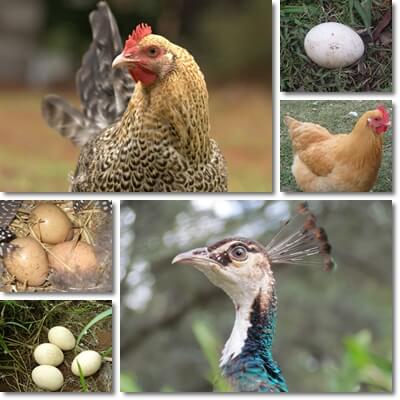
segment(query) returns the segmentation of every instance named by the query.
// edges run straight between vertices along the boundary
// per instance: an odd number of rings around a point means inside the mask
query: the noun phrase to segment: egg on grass
[[[334,22],[326,22],[318,25],[312,28],[307,34],[304,41],[304,47],[307,55],[313,62],[322,67],[332,69],[349,66],[361,58],[365,49],[363,41],[359,35],[351,28],[342,24]]]
[[[60,348],[54,344],[50,343],[42,343],[35,348],[33,356],[36,362],[41,365],[46,365],[57,366],[61,364],[64,360],[64,355]]]
[[[85,350],[76,356],[73,361],[71,365],[71,370],[74,375],[80,376],[79,365],[81,370],[84,377],[90,376],[96,373],[100,369],[102,360],[101,356],[98,352],[91,350]]]
[[[60,370],[53,366],[47,365],[39,365],[32,370],[32,379],[35,384],[40,388],[47,391],[57,391],[62,387],[64,382],[64,378]]]
[[[59,347],[61,350],[66,351],[71,350],[75,347],[76,341],[74,336],[70,330],[62,326],[55,326],[49,330],[48,334],[48,338],[49,342]]]

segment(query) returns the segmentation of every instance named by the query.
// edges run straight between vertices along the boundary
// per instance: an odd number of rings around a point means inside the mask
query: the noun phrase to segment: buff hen
[[[352,131],[348,134],[331,134],[325,127],[312,123],[298,121],[286,115],[285,121],[292,143],[294,157],[292,167],[292,172],[299,188],[305,192],[363,192],[370,191],[375,184],[382,158],[383,136],[390,126],[390,119],[388,111],[382,106],[378,106],[377,109],[365,112],[356,123]]]

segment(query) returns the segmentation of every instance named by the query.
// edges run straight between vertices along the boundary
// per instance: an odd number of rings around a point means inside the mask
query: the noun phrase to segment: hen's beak
[[[202,248],[199,248],[186,252],[179,254],[172,260],[172,264],[180,263],[183,264],[200,265],[209,264],[210,262],[208,249],[206,247]]]
[[[135,60],[131,58],[129,58],[122,53],[115,57],[115,58],[112,63],[112,68],[116,68],[128,66],[134,66],[135,64]]]

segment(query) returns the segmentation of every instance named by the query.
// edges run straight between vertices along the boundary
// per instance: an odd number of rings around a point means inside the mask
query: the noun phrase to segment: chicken
[[[225,160],[216,142],[209,137],[210,126],[207,88],[202,72],[188,51],[172,43],[163,37],[153,34],[150,26],[143,24],[137,26],[126,41],[123,49],[117,25],[110,10],[105,2],[100,2],[97,9],[91,13],[90,18],[93,34],[93,41],[84,57],[76,82],[82,105],[82,113],[54,94],[46,97],[42,105],[43,116],[49,125],[81,147],[81,151],[76,169],[72,177],[71,190],[79,192],[139,192],[210,192],[227,191],[227,173]]]
[[[390,124],[389,112],[382,106],[378,106],[377,109],[365,112],[358,121],[350,134],[332,134],[325,128],[314,123],[300,122],[288,116],[284,117],[292,143],[294,157],[292,167],[292,172],[300,189],[305,192],[361,192],[370,191],[375,183],[382,158],[383,134],[387,131]]]

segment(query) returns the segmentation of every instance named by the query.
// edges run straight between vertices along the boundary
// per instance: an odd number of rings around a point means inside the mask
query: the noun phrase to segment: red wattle
[[[134,67],[136,68],[130,69],[129,70],[129,71],[135,82],[139,82],[139,81],[144,85],[146,86],[151,84],[156,80],[157,76],[152,72],[148,70],[144,69],[139,66]]]

